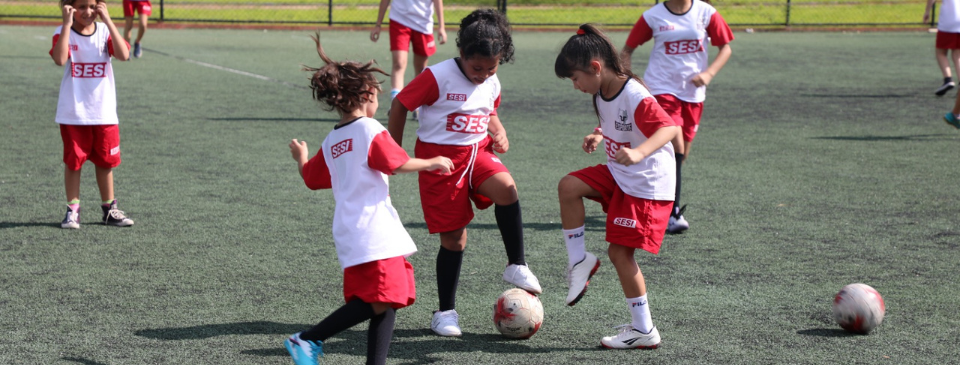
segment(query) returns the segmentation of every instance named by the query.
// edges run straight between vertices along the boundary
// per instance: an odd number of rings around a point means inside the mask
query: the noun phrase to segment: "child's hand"
[[[640,162],[645,156],[640,152],[635,149],[627,148],[620,148],[615,155],[615,160],[619,163],[625,166],[629,166],[636,163]]]
[[[441,45],[446,43],[447,39],[447,35],[445,30],[442,26],[438,28],[439,42]]]
[[[95,10],[97,14],[104,23],[109,22],[111,21],[107,8],[106,2],[98,2],[97,1]]]
[[[308,159],[308,149],[306,141],[299,141],[293,138],[289,145],[290,151],[293,159],[299,163],[305,163]]]
[[[712,79],[713,75],[706,71],[704,71],[695,76],[691,81],[695,86],[699,87],[708,85]]]
[[[65,30],[68,28],[72,27],[74,16],[76,9],[70,5],[64,5],[62,9],[63,21],[63,26]]]
[[[493,149],[498,153],[506,153],[509,148],[509,142],[505,132],[499,132],[492,135],[492,137],[494,144]]]
[[[438,156],[427,160],[430,165],[427,169],[427,171],[436,171],[443,175],[449,175],[454,167],[453,163],[449,158],[442,156]]]
[[[373,29],[370,34],[370,37],[371,41],[376,42],[378,41],[381,31],[381,27],[380,25],[376,25]]]
[[[594,152],[597,148],[600,142],[602,142],[603,138],[602,134],[598,133],[594,133],[584,137],[582,148],[587,154]]]

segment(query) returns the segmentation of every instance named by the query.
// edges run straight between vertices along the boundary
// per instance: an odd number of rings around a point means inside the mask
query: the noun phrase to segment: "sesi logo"
[[[451,101],[465,101],[467,100],[467,96],[466,94],[448,93],[446,96],[446,100]]]
[[[614,218],[613,223],[615,225],[630,228],[636,228],[636,221],[632,219],[620,217],[616,217],[618,218]]]
[[[679,41],[665,42],[665,53],[669,55],[687,54],[699,52],[704,50],[700,41],[701,40],[683,40]]]
[[[451,132],[473,134],[481,134],[486,133],[488,124],[490,119],[489,115],[470,115],[453,113],[447,116],[446,130]]]
[[[352,151],[352,145],[353,147],[352,139],[346,139],[346,140],[339,142],[331,147],[331,154],[334,159],[345,153]]]
[[[71,63],[71,75],[75,78],[101,78],[105,77],[106,63]]]
[[[617,152],[622,148],[631,148],[631,144],[628,142],[622,143],[614,141],[609,138],[605,138],[605,146],[606,152],[609,158],[614,159]]]

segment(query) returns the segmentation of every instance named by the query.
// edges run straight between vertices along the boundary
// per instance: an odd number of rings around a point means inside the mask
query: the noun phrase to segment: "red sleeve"
[[[712,16],[706,30],[708,35],[711,39],[711,45],[719,47],[731,42],[734,38],[732,31],[719,12],[715,12]]]
[[[322,151],[320,151],[303,166],[302,173],[303,178],[306,185],[310,190],[328,189],[332,188],[332,183],[330,173],[326,163]]]
[[[663,110],[654,97],[645,97],[638,105],[635,111],[634,120],[643,135],[649,138],[660,128],[677,125],[675,121]]]
[[[115,56],[115,54],[113,44],[112,37],[108,37],[107,41],[107,45],[108,53],[111,56]],[[129,42],[128,43],[125,39],[124,42],[125,44],[129,51],[130,47]]]
[[[53,54],[53,51],[60,37],[60,34],[55,34],[53,37],[53,41],[52,46],[49,52],[49,53],[52,58]],[[69,46],[68,49],[68,58],[70,55]]]
[[[498,115],[497,110],[499,107],[501,101],[501,97],[502,93],[501,94],[497,96],[497,97],[494,101],[494,108],[492,112],[489,114],[492,116],[494,116]]]
[[[423,71],[416,77],[405,87],[401,91],[396,97],[408,110],[413,110],[423,105],[431,105],[439,99],[439,89],[435,77],[429,68]]]
[[[626,45],[631,48],[635,48],[645,43],[653,38],[652,28],[647,24],[642,14],[631,30],[626,41]]]
[[[395,170],[409,161],[410,158],[404,149],[399,146],[390,135],[388,131],[384,131],[374,137],[368,152],[368,166],[372,169],[376,170],[388,175],[393,175]]]

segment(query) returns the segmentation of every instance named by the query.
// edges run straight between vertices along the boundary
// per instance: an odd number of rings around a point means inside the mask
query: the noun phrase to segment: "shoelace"
[[[125,213],[123,211],[116,209],[112,209],[108,211],[109,216],[115,219],[120,220],[126,219]]]
[[[632,324],[628,323],[628,324],[619,325],[614,327],[615,329],[619,330],[619,334],[621,334],[629,332],[633,330],[634,329]]]

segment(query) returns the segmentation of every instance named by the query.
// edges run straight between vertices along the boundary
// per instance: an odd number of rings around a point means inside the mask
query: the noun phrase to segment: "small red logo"
[[[700,40],[684,40],[680,41],[664,42],[666,54],[670,55],[687,54],[699,52],[704,50]]]
[[[71,75],[75,78],[101,78],[105,77],[106,63],[72,63],[71,68]]]
[[[664,26],[659,26],[659,31],[670,31],[675,29],[675,26],[673,25],[662,25]]]
[[[77,51],[79,50],[79,46],[75,44],[72,44],[68,46],[71,51]]]
[[[331,154],[333,158],[337,158],[343,154],[352,151],[352,145],[353,147],[352,139],[346,139],[346,140],[339,142],[331,147]]]
[[[446,100],[453,101],[466,101],[467,99],[467,95],[465,94],[448,93],[446,97]]]
[[[447,118],[446,130],[451,132],[473,134],[481,134],[486,133],[488,124],[490,119],[489,115],[475,115],[455,114],[449,114]]]
[[[616,153],[622,148],[631,148],[630,142],[620,143],[613,140],[609,138],[605,138],[605,148],[607,155],[611,158],[615,158]]]

